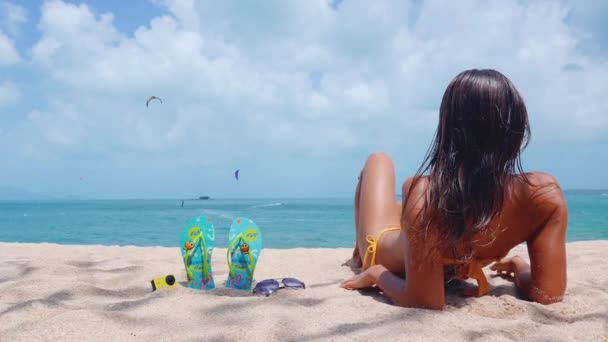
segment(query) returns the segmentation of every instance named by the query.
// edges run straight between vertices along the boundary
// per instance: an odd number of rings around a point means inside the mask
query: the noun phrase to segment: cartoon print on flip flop
[[[188,222],[182,231],[181,238],[182,253],[188,281],[188,287],[196,289],[202,289],[209,290],[215,288],[211,265],[211,258],[214,246],[214,239],[215,237],[213,224],[211,218],[203,217],[192,218]]]
[[[230,245],[228,251],[229,275],[226,283],[226,287],[243,290],[250,290],[256,265],[262,249],[262,238],[260,230],[252,220],[245,218],[236,218],[230,228],[229,235]]]
[[[189,251],[193,249],[194,247],[194,243],[193,245],[192,241],[187,241],[184,246],[185,251]]]
[[[250,251],[250,246],[246,243],[244,243],[239,246],[240,253],[237,253],[237,249],[233,251],[232,255],[234,266],[239,269],[246,270],[248,266],[249,262],[249,258],[248,253],[256,260],[259,255],[259,251],[256,250]]]

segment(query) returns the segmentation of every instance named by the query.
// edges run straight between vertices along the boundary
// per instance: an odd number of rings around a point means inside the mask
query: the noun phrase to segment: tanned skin
[[[342,282],[341,286],[347,289],[357,289],[378,286],[396,305],[441,310],[445,304],[444,273],[444,258],[452,258],[451,250],[433,254],[427,253],[430,241],[439,241],[438,229],[422,229],[417,223],[428,187],[428,178],[422,178],[411,190],[412,178],[408,178],[402,185],[403,201],[408,200],[401,216],[402,203],[395,200],[395,173],[392,161],[385,153],[375,153],[368,158],[360,177],[355,196],[356,244],[352,261],[359,268],[368,245],[366,235],[376,236],[379,231],[387,227],[401,227],[400,231],[387,231],[377,245],[376,265]],[[524,299],[544,304],[556,303],[562,300],[567,284],[565,240],[568,212],[564,197],[556,179],[548,174],[535,172],[526,174],[529,182],[523,182],[520,175],[510,176],[505,192],[504,202],[499,214],[485,229],[470,238],[473,255],[480,260],[500,260],[489,267],[498,274],[513,281]],[[522,242],[526,242],[530,259],[530,266],[521,257],[504,258],[511,249]],[[405,280],[395,274],[406,274]]]

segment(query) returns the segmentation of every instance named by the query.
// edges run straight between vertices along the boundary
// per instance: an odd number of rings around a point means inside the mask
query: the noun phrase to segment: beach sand
[[[490,295],[480,298],[462,298],[450,290],[444,312],[396,307],[375,291],[349,291],[338,287],[339,281],[354,274],[344,263],[350,257],[351,249],[309,249],[263,250],[254,278],[295,277],[307,282],[305,291],[284,289],[270,297],[261,297],[222,288],[227,275],[226,249],[215,249],[213,261],[217,289],[205,293],[180,286],[151,291],[150,279],[173,272],[183,284],[185,277],[179,249],[163,247],[71,246],[50,244],[0,243],[0,341],[260,341],[265,340],[330,341],[334,340],[441,341],[608,341],[608,241],[568,243],[568,290],[563,302],[545,306],[518,299],[514,285],[500,278],[490,278],[492,289]],[[526,256],[525,246],[519,246],[510,253]]]

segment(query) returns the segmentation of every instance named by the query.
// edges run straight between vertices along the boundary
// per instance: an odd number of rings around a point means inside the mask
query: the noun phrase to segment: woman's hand
[[[517,256],[510,257],[504,258],[490,266],[490,270],[496,271],[498,276],[502,277],[502,278],[507,280],[514,281],[515,273],[520,270],[522,265],[528,265],[521,257]]]
[[[375,281],[372,275],[373,270],[371,269],[375,267],[374,265],[366,270],[350,278],[343,281],[340,285],[340,287],[351,290],[371,287],[375,285]]]

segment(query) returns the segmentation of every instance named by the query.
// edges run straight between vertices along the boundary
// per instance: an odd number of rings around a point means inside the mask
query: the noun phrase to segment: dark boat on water
[[[208,196],[201,196],[197,199],[202,200],[207,200],[211,198]]]

